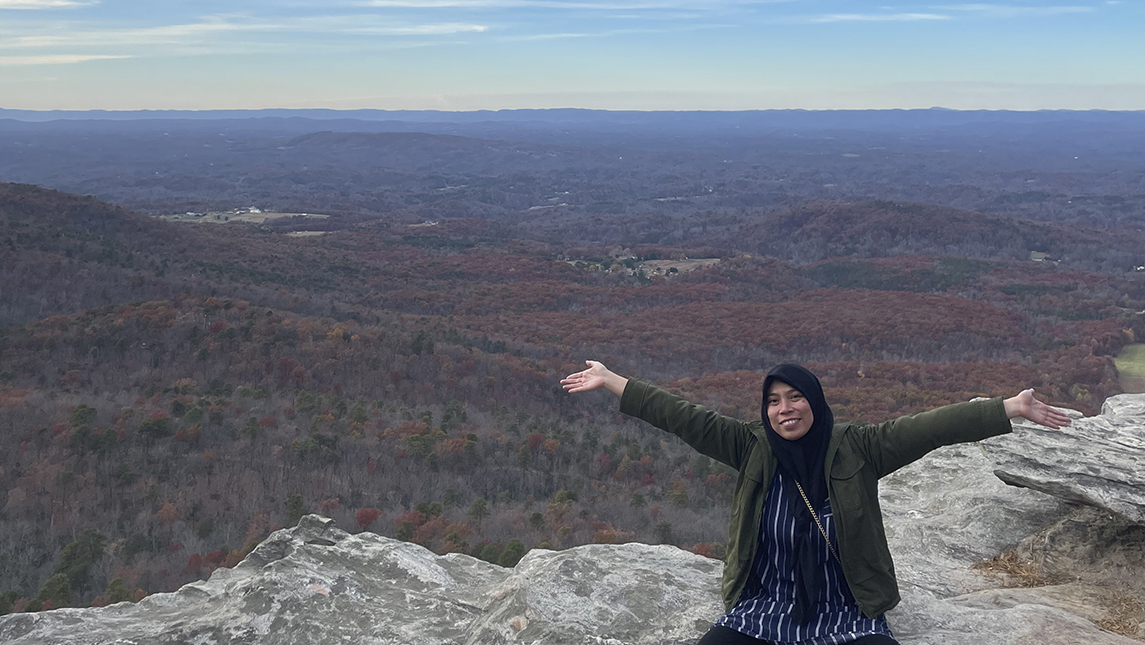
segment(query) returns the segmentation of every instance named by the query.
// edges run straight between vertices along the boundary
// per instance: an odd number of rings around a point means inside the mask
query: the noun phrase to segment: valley
[[[1145,166],[1135,147],[1145,132],[1138,115],[963,115],[964,124],[911,113],[886,126],[887,115],[715,115],[679,126],[662,115],[588,114],[575,124],[502,115],[479,121],[335,119],[0,122],[0,426],[1,610],[24,611],[60,605],[48,581],[65,572],[70,606],[97,605],[172,589],[237,562],[271,531],[318,511],[351,533],[366,530],[512,567],[527,549],[632,541],[671,544],[720,558],[734,474],[665,434],[622,417],[604,395],[567,396],[557,381],[592,358],[738,418],[759,417],[761,372],[779,361],[800,361],[820,375],[837,419],[879,421],[978,396],[1002,396],[1027,386],[1052,403],[1094,415],[1106,397],[1132,388],[1145,319]],[[214,227],[167,220],[178,212],[235,215]]]

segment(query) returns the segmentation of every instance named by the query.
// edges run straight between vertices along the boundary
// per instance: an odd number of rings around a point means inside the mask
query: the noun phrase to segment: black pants
[[[751,637],[729,628],[721,626],[712,626],[705,636],[696,645],[774,645],[769,642]],[[897,641],[884,635],[868,635],[853,641],[849,645],[898,645]]]

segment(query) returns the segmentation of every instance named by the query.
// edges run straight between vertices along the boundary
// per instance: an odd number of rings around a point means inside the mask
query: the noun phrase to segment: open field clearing
[[[329,215],[324,214],[306,213],[256,212],[210,212],[203,214],[196,214],[192,213],[175,215],[159,216],[166,221],[220,224],[239,222],[261,224],[269,221],[288,218],[323,219],[328,219]]]
[[[641,262],[639,266],[644,269],[646,275],[658,275],[670,273],[673,268],[680,273],[684,273],[716,264],[720,262],[720,258],[700,258],[698,259],[672,260],[652,260]]]
[[[1114,361],[1120,375],[1120,381],[1125,393],[1145,393],[1145,344],[1134,344],[1125,347],[1121,354]]]

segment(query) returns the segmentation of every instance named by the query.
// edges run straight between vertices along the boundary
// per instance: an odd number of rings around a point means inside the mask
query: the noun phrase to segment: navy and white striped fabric
[[[831,554],[826,542],[813,522],[808,527],[817,546],[816,559],[822,569],[827,584],[822,585],[813,613],[816,618],[806,625],[795,624],[791,617],[795,598],[795,561],[794,552],[796,521],[787,490],[793,483],[777,471],[766,498],[758,548],[753,565],[753,572],[738,604],[715,623],[755,638],[776,643],[806,645],[836,645],[850,642],[867,635],[881,634],[894,638],[883,616],[871,620],[862,614],[847,586],[841,567]],[[816,510],[825,529],[834,543],[833,515],[828,501],[824,501],[822,508]]]

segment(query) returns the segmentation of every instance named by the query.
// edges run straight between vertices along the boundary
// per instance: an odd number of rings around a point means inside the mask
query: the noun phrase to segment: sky
[[[863,0],[355,0],[273,2],[268,0],[0,0],[0,109],[154,109],[357,108],[458,110],[573,107],[624,110],[863,109],[948,107],[954,109],[1145,109],[1145,0],[1013,0],[995,3],[886,3]]]

